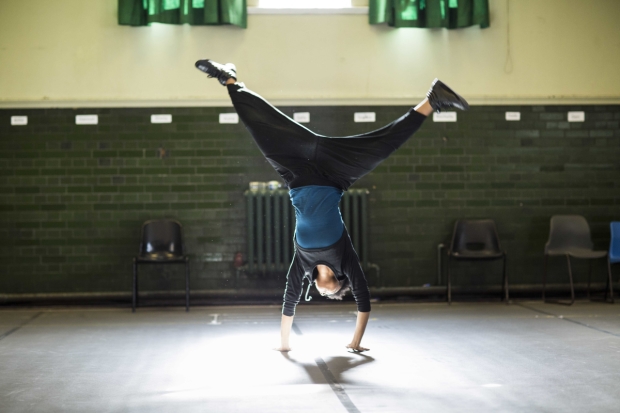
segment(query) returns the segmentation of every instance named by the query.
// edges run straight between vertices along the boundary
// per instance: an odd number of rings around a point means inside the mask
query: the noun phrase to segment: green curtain
[[[489,9],[488,0],[369,0],[369,24],[379,24],[386,23],[390,26],[398,28],[405,27],[430,28],[445,28],[452,29],[478,25],[482,28],[489,27]]]
[[[243,28],[247,28],[247,9],[246,0],[118,0],[118,21],[120,25],[143,26],[153,23],[202,25],[215,25],[232,24]]]

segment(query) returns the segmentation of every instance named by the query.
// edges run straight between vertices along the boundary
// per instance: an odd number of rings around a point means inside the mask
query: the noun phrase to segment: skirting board
[[[129,304],[132,296],[131,290],[124,292],[40,293],[30,294],[0,294],[0,305],[43,302],[50,303],[57,303],[86,302],[99,303],[103,301],[109,301],[126,300]],[[242,304],[247,300],[281,300],[283,290],[277,289],[262,290],[244,289],[223,289],[219,290],[193,290],[190,295],[191,299],[202,300],[216,299],[237,300]],[[392,287],[370,288],[372,298],[391,298],[405,296],[417,297],[438,296],[445,295],[446,286],[432,286],[428,287]],[[490,286],[452,286],[452,294],[482,295],[495,294],[499,296],[502,287],[498,285]],[[182,289],[173,291],[146,291],[140,292],[140,298],[157,300],[180,299],[186,294]],[[510,292],[520,295],[533,296],[539,296],[542,292],[542,285],[538,284],[509,285]],[[547,292],[551,294],[570,294],[570,288],[568,284],[547,284]],[[593,294],[605,290],[605,283],[592,283],[591,288]],[[587,283],[576,283],[575,288],[575,293],[582,293],[586,291]]]

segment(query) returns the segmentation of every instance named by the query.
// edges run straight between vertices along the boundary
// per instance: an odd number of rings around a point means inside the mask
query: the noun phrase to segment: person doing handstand
[[[398,119],[375,131],[347,137],[330,137],[317,134],[288,117],[237,80],[236,68],[232,63],[220,64],[208,59],[196,61],[195,66],[227,87],[233,106],[264,156],[286,183],[296,215],[296,225],[294,239],[294,256],[288,272],[281,321],[281,344],[276,350],[284,352],[290,351],[289,338],[296,307],[301,298],[304,278],[309,279],[308,292],[313,282],[321,295],[328,298],[341,300],[347,291],[351,290],[357,305],[357,319],[353,338],[346,348],[356,352],[368,351],[361,344],[371,310],[369,289],[360,263],[340,214],[339,202],[344,192],[359,179],[370,172],[411,137],[432,112],[449,108],[468,109],[468,103],[438,79],[434,80],[426,98]]]

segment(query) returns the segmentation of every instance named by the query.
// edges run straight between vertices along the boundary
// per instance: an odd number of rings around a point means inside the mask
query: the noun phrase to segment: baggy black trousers
[[[329,137],[317,134],[293,120],[268,103],[265,99],[248,89],[242,84],[227,85],[232,102],[240,118],[253,137],[266,159],[282,177],[290,189],[310,185],[319,185],[332,186],[346,190],[359,179],[370,172],[411,137],[419,128],[427,117],[411,109],[406,114],[389,124],[375,131],[346,137]]]

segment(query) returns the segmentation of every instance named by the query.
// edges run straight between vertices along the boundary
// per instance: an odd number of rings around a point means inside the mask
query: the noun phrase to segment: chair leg
[[[506,304],[509,304],[509,293],[508,280],[506,268],[507,266],[507,257],[505,253],[504,256],[503,270],[504,288],[504,298],[506,302]]]
[[[589,262],[588,278],[587,289],[587,296],[588,300],[591,300],[591,292],[590,294],[591,287],[591,283],[592,265],[592,261],[594,260],[588,260]]]
[[[449,255],[446,263],[447,271],[447,300],[449,305],[451,305],[451,278],[450,261],[450,257]]]
[[[137,287],[138,289],[137,280],[137,276],[138,264],[135,258],[134,257],[133,268],[133,278],[132,299],[132,312],[136,312],[137,298]]]
[[[609,290],[610,282],[609,278],[608,276],[605,289],[604,300],[607,302]],[[610,272],[610,266],[609,259],[607,259],[607,268],[609,274]]]
[[[189,310],[189,296],[190,292],[189,281],[189,259],[186,259],[186,266],[185,264],[186,270],[186,312],[190,311]]]
[[[608,290],[606,287],[605,300],[606,302],[607,300],[607,293],[609,290],[610,297],[610,301],[613,305],[614,301],[613,292],[613,282],[612,277],[611,266],[609,256],[607,260],[608,268]]]
[[[547,275],[548,259],[549,255],[545,255],[544,262],[543,281],[542,299],[543,303],[546,302],[546,279]]]
[[[568,268],[570,285],[571,291],[571,301],[569,305],[573,305],[575,300],[575,296],[574,289],[573,279],[571,267],[570,258],[568,255],[566,255]]]

